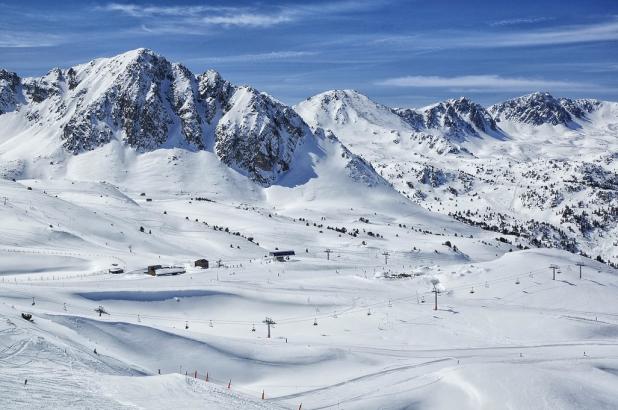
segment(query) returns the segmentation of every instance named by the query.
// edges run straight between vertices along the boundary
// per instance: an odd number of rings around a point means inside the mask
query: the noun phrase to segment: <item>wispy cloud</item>
[[[161,18],[168,19],[172,18],[189,25],[213,25],[259,27],[267,27],[293,20],[291,14],[285,10],[277,9],[270,13],[264,13],[248,7],[204,6],[145,6],[134,4],[125,4],[111,3],[100,7],[96,9],[111,12],[118,12],[139,19],[151,19]]]
[[[457,31],[443,32],[435,32],[430,35],[421,34],[392,36],[385,36],[374,39],[373,43],[389,44],[395,46],[426,49],[431,48],[443,49],[462,48],[491,48],[537,46],[571,44],[608,41],[618,41],[618,17],[611,20],[593,24],[584,25],[562,26],[544,29],[521,31],[497,32],[492,31],[482,32],[461,32]]]
[[[599,85],[587,83],[528,78],[510,77],[504,77],[493,74],[486,74],[484,75],[472,75],[448,77],[436,76],[407,76],[387,79],[376,82],[376,85],[386,86],[420,88],[442,88],[452,90],[463,90],[479,92],[508,91],[558,90],[580,91],[597,90],[601,88]]]
[[[500,20],[490,23],[491,26],[510,26],[530,24],[534,24],[553,20],[556,18],[550,17],[525,17],[523,18],[516,18]]]
[[[203,17],[201,21],[207,24],[230,26],[262,27],[268,27],[283,23],[289,22],[293,20],[293,15],[289,13],[281,12],[283,13],[271,14],[241,13],[240,14],[232,13],[224,15],[208,17]]]
[[[202,5],[198,6],[149,6],[134,4],[109,3],[104,5],[95,7],[95,10],[115,12],[119,12],[134,17],[174,16],[176,17],[183,16],[198,16],[207,12],[224,12],[237,10],[237,8],[231,7],[205,6]]]
[[[95,8],[100,11],[115,12],[139,19],[147,20],[149,31],[153,32],[157,22],[152,19],[161,19],[160,23],[167,23],[165,32],[169,32],[169,19],[175,19],[174,23],[178,23],[184,26],[210,26],[264,28],[309,18],[314,17],[324,18],[332,15],[369,9],[383,4],[386,0],[372,1],[365,0],[357,1],[342,0],[317,6],[311,5],[277,6],[210,6],[206,5],[192,6],[168,6],[110,3]]]
[[[305,57],[318,55],[320,53],[313,51],[273,51],[273,52],[249,54],[244,54],[225,56],[219,56],[187,59],[188,62],[201,63],[224,63],[247,62],[276,61],[279,60],[296,60]]]
[[[63,36],[51,34],[23,31],[0,31],[0,48],[24,48],[47,47],[58,45],[64,42],[66,40]]]

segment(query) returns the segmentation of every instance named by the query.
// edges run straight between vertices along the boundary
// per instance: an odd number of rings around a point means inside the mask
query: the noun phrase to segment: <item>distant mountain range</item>
[[[557,247],[599,258],[614,264],[618,263],[618,103],[584,99],[555,98],[548,93],[534,93],[485,108],[465,98],[452,99],[419,109],[393,109],[374,102],[360,93],[350,90],[336,90],[319,94],[300,103],[294,108],[313,129],[323,128],[333,133],[354,152],[367,160],[404,195],[430,210],[448,214],[462,221],[505,234],[527,237],[532,245]]]
[[[447,214],[466,223],[527,239],[531,246],[552,246],[579,252],[618,264],[618,103],[586,99],[571,100],[537,92],[485,108],[467,98],[452,99],[419,109],[386,107],[353,90],[326,91],[291,107],[249,86],[233,86],[212,69],[199,75],[147,49],[138,49],[110,58],[103,58],[66,69],[55,69],[39,78],[21,78],[17,74],[0,69],[0,175],[6,178],[26,178],[56,176],[83,178],[92,152],[111,164],[106,172],[115,175],[144,172],[131,165],[131,158],[162,149],[212,153],[221,164],[262,187],[302,185],[319,174],[328,177],[337,172],[364,186],[391,186],[407,198],[432,211]],[[176,166],[177,162],[173,154],[164,160]],[[180,179],[200,168],[193,165]],[[147,172],[156,172],[159,160]],[[202,175],[204,181],[218,176]]]

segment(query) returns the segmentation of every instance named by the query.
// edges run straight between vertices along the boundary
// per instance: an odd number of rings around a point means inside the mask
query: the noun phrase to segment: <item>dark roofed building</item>
[[[194,264],[195,267],[199,267],[205,269],[209,268],[209,261],[205,259],[199,259],[195,261]]]
[[[295,255],[295,252],[292,250],[281,251],[277,250],[278,251],[269,252],[269,255],[273,257],[276,261],[283,262],[290,259],[288,258]]]

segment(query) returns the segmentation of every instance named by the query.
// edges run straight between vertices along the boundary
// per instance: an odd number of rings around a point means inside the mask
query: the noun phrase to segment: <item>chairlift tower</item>
[[[381,254],[384,256],[385,260],[385,265],[389,264],[388,263],[388,259],[389,255],[390,255],[388,251],[386,251]]]
[[[330,249],[326,249],[324,252],[327,254],[327,260],[330,260],[330,253],[334,252]]]
[[[275,327],[273,326],[277,323],[274,320],[267,316],[263,322],[264,323],[267,325],[267,338],[270,338],[271,336],[271,326]]]
[[[553,275],[552,280],[556,280],[556,271],[559,267],[557,265],[553,264],[548,267],[551,269],[552,269]]]
[[[576,262],[576,266],[580,267],[579,268],[579,279],[582,279],[582,267],[585,266],[582,262],[578,262],[577,264]]]

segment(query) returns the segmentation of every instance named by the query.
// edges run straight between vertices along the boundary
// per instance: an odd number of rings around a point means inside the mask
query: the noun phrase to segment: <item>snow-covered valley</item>
[[[490,116],[462,128],[480,135],[462,139],[424,121],[414,129],[404,115],[349,91],[332,97],[337,101],[355,100],[340,111],[327,109],[311,99],[293,109],[249,87],[233,87],[212,70],[198,77],[148,50],[140,50],[51,73],[43,79],[18,80],[0,72],[0,280],[0,408],[8,408],[404,409],[616,408],[618,400],[618,270],[594,257],[616,261],[616,110],[614,102],[584,117],[596,127],[539,129],[501,119],[493,130]],[[603,223],[592,222],[586,236],[568,226],[582,226],[565,208],[578,205]],[[147,266],[172,266],[183,274],[149,276]],[[522,234],[522,219],[548,223]],[[290,250],[295,252],[278,262],[269,252]],[[549,194],[563,197],[554,208],[544,202]],[[199,258],[210,261],[207,270],[194,266]],[[495,215],[502,224],[478,214]],[[500,225],[494,230],[479,221]]]

